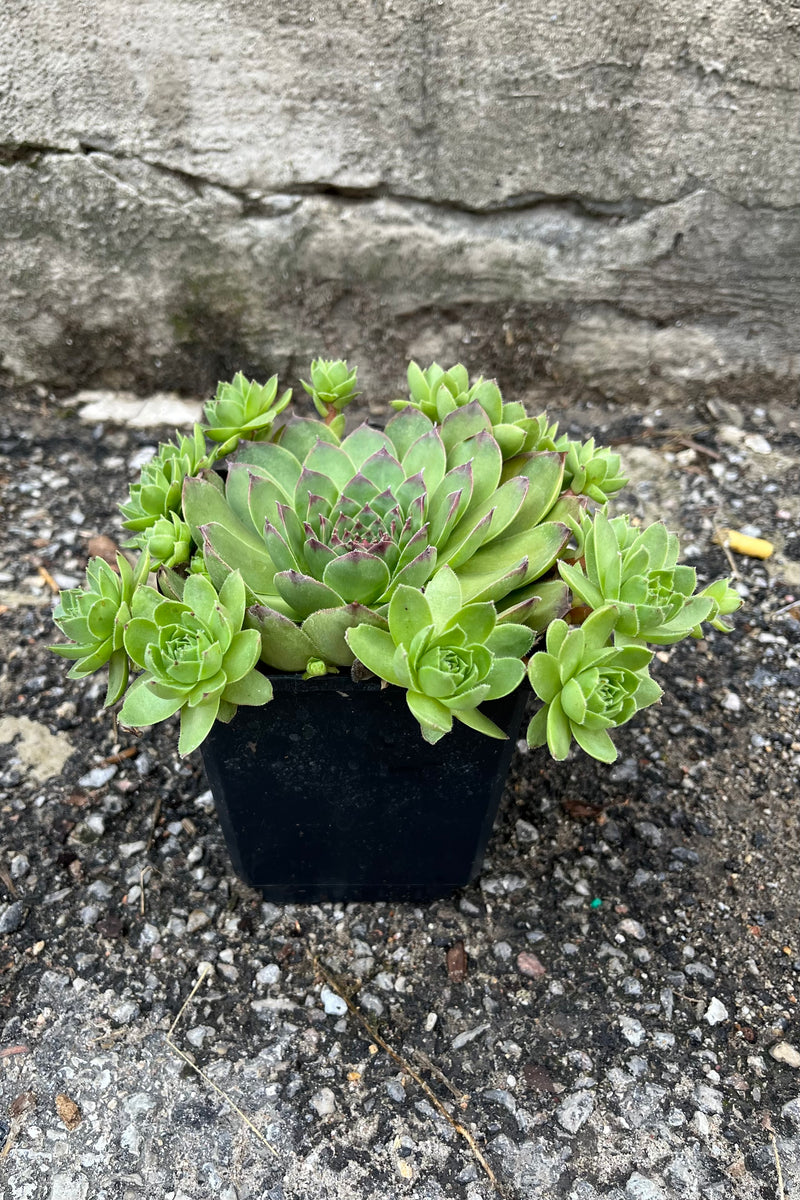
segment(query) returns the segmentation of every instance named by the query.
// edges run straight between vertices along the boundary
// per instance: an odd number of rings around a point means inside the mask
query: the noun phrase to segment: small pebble
[[[83,906],[78,913],[80,923],[87,927],[91,927],[98,921],[101,914],[101,909],[96,905],[91,904]]]
[[[496,1102],[504,1107],[514,1115],[517,1110],[517,1103],[515,1097],[508,1091],[504,1089],[488,1089],[483,1092],[484,1099]]]
[[[744,445],[752,452],[761,455],[770,455],[772,452],[772,447],[769,441],[762,434],[756,433],[749,433],[744,438]]]
[[[705,1019],[707,1023],[713,1026],[728,1020],[729,1016],[727,1008],[717,997],[713,997],[709,1003],[705,1013]]]
[[[502,876],[485,879],[481,878],[480,885],[482,890],[492,895],[504,895],[527,887],[527,881],[524,877],[514,874],[507,874]]]
[[[539,840],[539,833],[535,826],[526,820],[518,819],[515,825],[515,830],[518,842],[527,843]]]
[[[17,931],[22,927],[25,917],[21,901],[15,901],[6,908],[0,916],[0,934],[12,933]]]
[[[635,1171],[626,1182],[625,1192],[626,1200],[666,1200],[666,1194],[662,1188],[650,1179]]]
[[[457,1050],[471,1042],[487,1031],[490,1027],[488,1023],[485,1023],[466,1031],[458,1035],[452,1040],[451,1045],[452,1049]]]
[[[710,1125],[708,1118],[704,1112],[698,1110],[694,1114],[691,1123],[691,1127],[698,1136],[702,1138],[708,1138],[710,1131]]]
[[[686,965],[685,970],[687,976],[698,979],[706,983],[713,983],[716,978],[716,972],[705,964],[701,962],[691,962]]]
[[[644,940],[647,935],[644,926],[631,918],[626,918],[619,922],[617,928],[623,935],[632,937],[638,940]]]
[[[91,789],[96,789],[101,787],[112,779],[118,773],[118,767],[112,763],[106,766],[99,766],[94,768],[79,778],[78,782],[79,786]]]
[[[698,1083],[695,1087],[694,1091],[695,1099],[701,1112],[705,1114],[717,1115],[723,1113],[723,1098],[721,1092],[704,1083]]]
[[[776,1061],[782,1063],[795,1069],[800,1069],[800,1053],[796,1047],[785,1041],[781,1041],[769,1048],[769,1052],[772,1058]]]
[[[330,1115],[335,1111],[336,1105],[336,1100],[333,1091],[327,1087],[323,1087],[316,1092],[310,1099],[309,1103],[316,1111],[321,1119]]]
[[[546,970],[537,956],[529,952],[521,952],[517,957],[517,966],[520,972],[528,977],[536,979],[543,978],[546,974]]]
[[[24,877],[30,869],[30,864],[28,859],[24,854],[20,853],[13,856],[10,863],[10,872],[12,879],[16,880]]]
[[[186,924],[186,932],[190,934],[197,932],[208,927],[211,923],[211,918],[204,910],[198,909],[194,909],[188,916]]]
[[[138,1004],[131,1000],[119,1000],[111,1005],[108,1010],[110,1016],[117,1024],[122,1025],[130,1024],[139,1014],[140,1010]]]
[[[147,843],[143,840],[127,843],[121,843],[118,848],[120,856],[124,858],[130,858],[146,850]]]
[[[594,1099],[590,1091],[581,1090],[568,1095],[561,1103],[556,1111],[556,1117],[560,1125],[568,1132],[574,1134],[580,1129],[592,1113],[594,1106]]]
[[[347,1012],[347,1005],[344,999],[326,985],[323,985],[320,994],[321,999],[325,1013],[329,1015],[341,1016]]]
[[[280,978],[280,969],[276,963],[269,963],[258,971],[255,978],[258,984],[269,985],[277,983]]]
[[[385,1010],[385,1005],[378,997],[370,993],[361,993],[359,997],[360,1006],[376,1016],[381,1016]]]
[[[624,1038],[632,1045],[636,1047],[640,1046],[645,1037],[645,1030],[641,1023],[637,1019],[623,1015],[619,1019],[619,1024]]]

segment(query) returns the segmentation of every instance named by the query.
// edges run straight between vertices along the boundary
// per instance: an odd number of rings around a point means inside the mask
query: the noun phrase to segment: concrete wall
[[[360,363],[365,381],[396,387],[407,355],[462,359],[512,385],[537,380],[628,399],[714,393],[754,396],[795,394],[800,367],[800,15],[792,0],[597,0],[592,5],[569,0],[346,0],[4,0],[0,21],[0,204],[5,284],[0,290],[0,350],[5,378],[68,386],[101,384],[203,390],[235,368],[298,370],[314,352],[343,353]]]

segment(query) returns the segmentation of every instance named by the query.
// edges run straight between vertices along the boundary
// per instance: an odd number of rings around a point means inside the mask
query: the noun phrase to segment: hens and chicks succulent
[[[215,720],[230,721],[239,704],[265,705],[273,694],[265,669],[317,675],[349,668],[403,688],[426,741],[436,742],[450,730],[455,719],[492,737],[506,736],[478,706],[514,691],[526,677],[542,704],[528,726],[528,742],[564,759],[573,739],[588,753],[606,762],[617,756],[608,732],[662,695],[649,673],[652,649],[699,632],[704,621],[722,630],[741,601],[724,579],[698,591],[694,569],[678,563],[678,540],[660,523],[639,529],[627,516],[608,518],[608,500],[626,484],[618,454],[562,436],[544,413],[530,418],[521,403],[505,403],[495,381],[469,378],[465,367],[408,366],[409,392],[383,430],[363,423],[346,436],[344,410],[357,393],[357,372],[345,362],[319,359],[304,384],[319,417],[283,416],[292,392],[279,393],[277,376],[260,385],[238,373],[205,407],[206,424],[161,446],[120,507],[137,565],[119,555],[117,571],[98,558],[88,564],[85,588],[63,591],[53,618],[69,641],[53,648],[75,662],[70,674],[78,679],[108,664],[107,705],[122,700],[122,724],[139,727],[181,713],[180,752],[186,754],[201,744]]]

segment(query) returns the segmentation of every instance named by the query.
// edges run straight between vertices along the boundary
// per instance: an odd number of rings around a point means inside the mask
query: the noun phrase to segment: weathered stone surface
[[[62,733],[51,733],[46,726],[27,717],[0,717],[0,745],[14,742],[13,755],[35,780],[42,782],[59,774],[73,751],[73,747],[68,737]]]
[[[786,391],[800,371],[794,332],[800,299],[794,266],[800,254],[800,69],[796,9],[723,0],[713,11],[699,0],[631,12],[609,0],[588,9],[565,0],[486,11],[473,3],[432,10],[420,0],[392,0],[324,16],[319,5],[179,0],[54,3],[14,3],[4,12],[0,70],[12,82],[0,96],[0,190],[9,284],[0,298],[0,342],[6,375],[70,386],[87,384],[203,391],[231,368],[290,369],[318,350],[339,350],[361,360],[364,380],[397,387],[404,354],[466,356],[479,368],[593,387],[607,395],[666,395],[760,377],[760,393]]]

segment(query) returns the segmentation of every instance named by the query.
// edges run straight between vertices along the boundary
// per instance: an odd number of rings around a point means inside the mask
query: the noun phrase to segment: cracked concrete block
[[[507,381],[590,388],[610,397],[663,397],[719,390],[793,395],[800,369],[795,330],[800,304],[800,130],[796,16],[789,7],[723,0],[712,10],[701,0],[628,10],[609,0],[587,7],[564,1],[499,6],[490,16],[473,0],[432,10],[420,0],[380,0],[366,10],[305,3],[264,5],[253,0],[55,0],[47,5],[17,4],[3,14],[0,72],[12,82],[0,96],[0,197],[8,284],[0,296],[0,343],[5,377],[57,385],[205,392],[234,369],[302,371],[310,354],[342,352],[361,362],[364,383],[395,391],[410,346],[447,358],[463,357]]]

